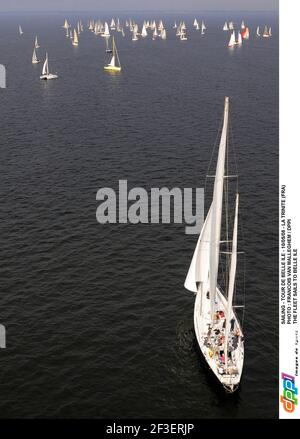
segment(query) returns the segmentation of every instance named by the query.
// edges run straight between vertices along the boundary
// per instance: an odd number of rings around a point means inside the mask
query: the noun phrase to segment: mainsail
[[[239,195],[236,193],[236,200],[235,215],[233,233],[232,246],[232,250],[230,266],[229,279],[228,291],[227,304],[226,316],[225,337],[224,347],[225,361],[225,365],[227,370],[228,350],[228,339],[230,330],[232,315],[232,306],[234,290],[235,282],[236,271],[237,261],[237,241],[238,219]]]
[[[43,67],[42,71],[42,75],[49,75],[48,59],[48,54],[47,52],[46,57]]]
[[[225,97],[225,104],[223,126],[220,143],[218,157],[213,193],[212,210],[211,232],[210,253],[209,270],[210,274],[209,281],[210,286],[209,289],[210,293],[211,313],[212,318],[213,318],[215,303],[215,299],[217,284],[219,262],[220,242],[222,214],[223,191],[224,175],[226,151],[228,124],[229,102],[229,97]]]

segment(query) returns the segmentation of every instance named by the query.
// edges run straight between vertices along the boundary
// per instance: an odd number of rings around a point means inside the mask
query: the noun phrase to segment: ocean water
[[[278,16],[269,14],[231,13],[197,14],[206,21],[207,31],[203,37],[191,27],[195,15],[148,14],[131,16],[140,23],[146,18],[164,18],[168,34],[167,41],[147,39],[136,42],[117,33],[116,40],[123,69],[122,75],[109,75],[102,70],[107,59],[103,39],[89,32],[86,25],[89,18],[110,19],[112,14],[66,15],[71,24],[82,18],[85,29],[77,49],[65,37],[62,26],[65,16],[58,14],[0,15],[0,62],[7,68],[7,89],[0,90],[1,125],[0,146],[0,321],[7,329],[7,349],[0,351],[0,417],[181,417],[218,418],[273,417],[277,416],[278,327]],[[96,191],[102,187],[118,188],[119,179],[128,179],[128,187],[202,187],[222,116],[225,95],[230,97],[232,130],[239,171],[240,206],[246,255],[245,361],[241,388],[233,395],[227,395],[207,370],[198,351],[193,328],[193,294],[185,290],[183,285],[197,237],[185,234],[182,224],[122,224],[100,225],[96,220]],[[243,18],[251,29],[250,41],[232,51],[227,48],[228,33],[221,31],[225,19],[239,23]],[[39,80],[42,64],[32,66],[31,59],[34,38],[37,33],[41,47],[37,53],[42,61],[48,50],[51,71],[59,74],[59,80],[46,83]],[[181,42],[175,37],[172,26],[174,20],[186,19],[189,41]],[[254,28],[272,25],[273,38],[255,39]],[[23,26],[24,36],[18,36],[18,24]],[[129,16],[119,15],[122,21]]]

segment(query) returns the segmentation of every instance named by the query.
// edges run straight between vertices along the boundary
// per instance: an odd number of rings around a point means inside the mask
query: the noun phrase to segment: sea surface
[[[125,417],[268,418],[277,417],[278,407],[278,30],[278,15],[264,13],[130,14],[140,25],[144,19],[164,19],[168,40],[152,41],[151,37],[134,43],[125,27],[126,37],[116,34],[116,41],[123,70],[119,76],[102,71],[108,57],[104,49],[104,39],[86,30],[89,18],[110,19],[113,14],[1,14],[0,19],[0,62],[7,68],[7,88],[0,90],[0,320],[7,330],[7,348],[0,351],[0,417],[43,417],[120,418]],[[221,122],[225,95],[230,97],[233,140],[238,162],[240,206],[246,256],[245,359],[243,376],[239,391],[232,395],[226,394],[207,369],[197,348],[193,326],[194,297],[183,285],[197,239],[197,235],[185,235],[185,224],[99,224],[96,220],[96,192],[102,187],[118,188],[118,180],[127,179],[129,188],[142,187],[149,191],[153,187],[204,187],[208,166]],[[242,18],[250,28],[250,39],[240,48],[228,50],[229,34],[222,29],[225,20],[231,19],[239,26]],[[50,71],[59,73],[59,80],[46,83],[39,80],[42,64],[32,65],[31,59],[35,34],[39,39],[38,57],[43,61],[48,50]],[[80,17],[85,27],[78,49],[72,46],[62,27],[65,17],[74,25]],[[179,42],[171,26],[184,18],[188,27],[188,42]],[[257,24],[262,28],[266,24],[272,26],[273,38],[257,39],[254,34]],[[205,21],[208,30],[203,37],[191,27],[195,16]],[[130,15],[119,14],[122,23]],[[25,33],[18,35],[19,23]]]

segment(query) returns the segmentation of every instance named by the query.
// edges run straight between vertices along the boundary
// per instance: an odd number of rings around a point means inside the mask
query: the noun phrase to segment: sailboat
[[[112,49],[113,56],[112,54],[111,62],[105,66],[104,65],[104,69],[113,72],[120,72],[121,70],[121,66],[119,58],[118,53],[115,42],[114,37],[113,36]]]
[[[260,37],[260,29],[258,25],[256,31],[256,36],[259,37]]]
[[[236,44],[235,31],[233,30],[231,34],[230,39],[228,45],[228,47],[234,47]]]
[[[106,53],[112,53],[112,50],[109,46],[109,38],[104,39],[106,40]]]
[[[273,36],[272,35],[271,27],[269,27],[269,37]]]
[[[241,24],[241,29],[245,29],[245,24],[243,20]]]
[[[116,26],[114,18],[112,18],[110,28],[112,29],[110,30],[115,30]]]
[[[133,30],[132,41],[137,41],[138,39],[138,25],[135,25],[133,28]]]
[[[105,22],[104,33],[100,35],[103,37],[110,37],[109,27],[107,22]]]
[[[248,27],[246,27],[242,30],[241,31],[242,38],[248,40],[249,38],[250,32]]]
[[[77,47],[79,44],[78,35],[76,31],[76,29],[74,29],[73,38],[72,45]]]
[[[243,41],[242,36],[240,31],[238,34],[238,39],[236,44],[240,46],[242,46]]]
[[[270,36],[269,31],[267,26],[265,26],[263,34],[264,39],[265,38],[269,38]]]
[[[161,32],[160,36],[162,40],[166,40],[167,36],[166,29],[162,29]]]
[[[180,38],[181,41],[187,41],[187,37],[185,29],[181,29]]]
[[[228,26],[227,22],[225,22],[223,27],[223,31],[228,31]]]
[[[201,351],[212,372],[227,391],[232,393],[238,388],[242,374],[244,358],[244,339],[241,326],[235,312],[233,301],[236,279],[238,231],[239,193],[235,194],[235,202],[232,240],[228,241],[228,208],[227,185],[224,181],[228,182],[225,167],[228,162],[227,157],[229,106],[229,98],[226,96],[223,120],[223,125],[219,148],[214,184],[212,201],[199,237],[185,282],[185,288],[196,294],[194,309],[194,326],[197,341]],[[219,261],[221,253],[226,253],[228,257],[228,283],[224,292],[218,284]],[[220,248],[225,241],[221,241],[223,201],[223,192],[225,193],[226,241],[227,245],[231,243],[230,252],[222,252]]]
[[[146,28],[145,22],[144,22],[142,30],[141,35],[143,38],[147,37],[148,34]]]
[[[33,50],[32,60],[32,64],[36,64],[40,63],[40,61],[37,57],[35,46]]]
[[[22,35],[23,35],[24,32],[23,31],[20,25],[19,26],[19,34]]]
[[[49,64],[48,57],[48,53],[46,53],[46,58],[43,67],[42,71],[42,75],[40,77],[41,80],[48,80],[57,79],[58,77],[58,75],[50,73],[49,70]]]
[[[201,30],[201,35],[204,35],[205,32],[204,32],[206,29],[206,27],[203,20],[202,19]]]
[[[39,46],[37,35],[35,39],[35,44],[34,44],[36,49],[40,48],[40,44]]]
[[[69,28],[69,24],[67,20],[66,18],[63,26],[64,29],[68,29]]]

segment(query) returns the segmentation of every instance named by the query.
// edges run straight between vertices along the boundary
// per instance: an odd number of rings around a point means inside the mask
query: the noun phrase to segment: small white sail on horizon
[[[37,57],[36,50],[35,46],[33,50],[32,60],[32,64],[36,64],[40,63],[40,61]]]
[[[228,45],[228,47],[234,47],[236,43],[235,33],[234,29],[231,34],[230,39]]]
[[[223,27],[223,31],[228,31],[229,27],[228,29],[228,25],[227,22],[225,22]]]
[[[34,42],[35,49],[41,48],[40,47],[40,46],[38,42],[38,38],[36,35],[35,40],[35,44]]]
[[[262,36],[260,34],[260,29],[258,25],[256,31],[256,36],[258,37]]]
[[[24,32],[23,31],[21,25],[19,25],[19,34],[22,35],[23,35]]]
[[[78,46],[79,44],[78,34],[77,33],[75,28],[73,34],[73,38],[72,45],[74,46]]]

